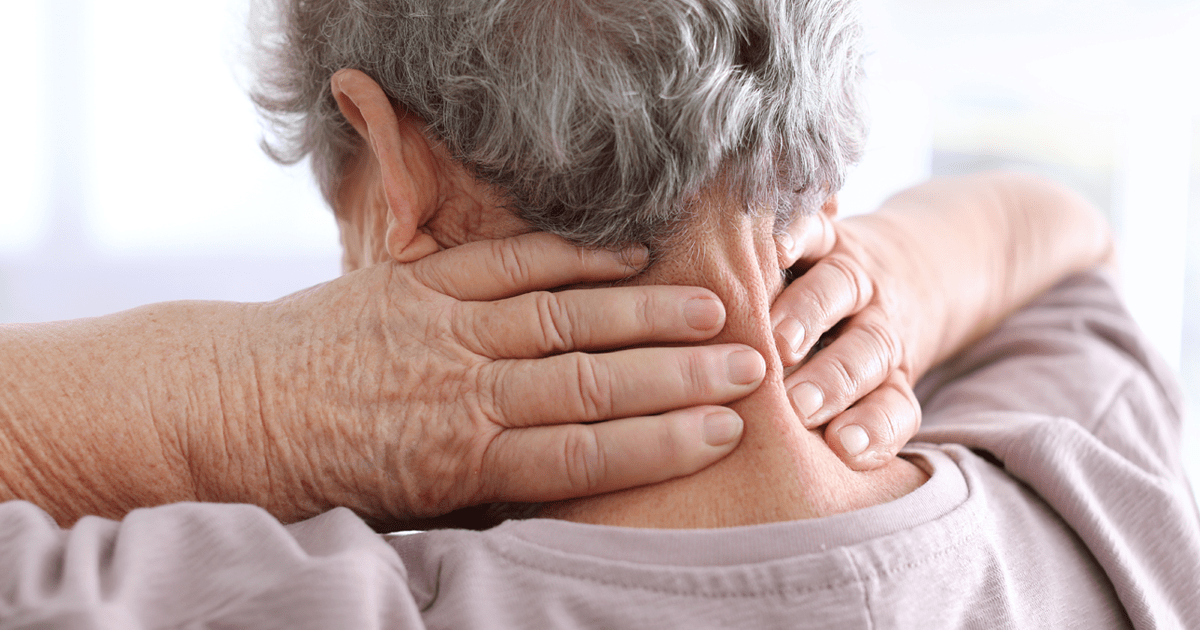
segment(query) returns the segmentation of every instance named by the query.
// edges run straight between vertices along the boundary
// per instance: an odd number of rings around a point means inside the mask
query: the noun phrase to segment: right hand
[[[910,326],[920,320],[905,316],[912,312],[913,292],[905,289],[912,278],[905,274],[896,260],[880,261],[888,247],[887,230],[880,230],[875,216],[856,217],[835,223],[823,211],[804,222],[797,221],[795,230],[780,239],[781,254],[799,275],[777,299],[771,310],[777,343],[785,368],[796,367],[785,380],[794,409],[807,429],[823,428],[828,446],[854,470],[870,470],[887,464],[919,430],[922,411],[912,389],[915,371],[909,349],[916,341]]]
[[[379,264],[263,306],[256,318],[255,357],[266,466],[252,482],[272,494],[259,502],[285,520],[295,520],[334,506],[348,506],[379,526],[391,526],[477,504],[496,501],[536,502],[578,497],[646,484],[696,472],[728,454],[740,439],[742,422],[730,409],[712,406],[744,397],[759,385],[766,370],[763,358],[747,346],[732,344],[664,348],[644,347],[594,355],[586,352],[661,343],[693,343],[711,338],[724,326],[724,308],[713,293],[701,288],[648,286],[544,292],[558,286],[619,280],[639,270],[612,253],[580,250],[546,234],[530,234],[509,239],[474,243],[433,254],[412,264]]]
[[[886,464],[919,429],[922,414],[912,388],[925,371],[988,332],[1018,308],[1071,273],[1087,269],[1112,254],[1112,237],[1101,213],[1079,195],[1052,182],[1025,173],[994,172],[925,182],[892,196],[875,212],[826,225],[811,221],[796,228],[815,227],[812,234],[789,234],[804,253],[784,253],[785,262],[801,260],[800,275],[779,297],[771,310],[785,365],[800,361],[814,347],[833,339],[784,380],[799,415],[810,429],[824,424],[826,441],[853,469],[864,470]],[[836,334],[825,334],[841,322]]]

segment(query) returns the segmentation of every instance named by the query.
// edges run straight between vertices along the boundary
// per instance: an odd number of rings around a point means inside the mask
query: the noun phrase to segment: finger
[[[812,428],[823,424],[874,389],[898,368],[901,352],[898,339],[892,332],[877,309],[868,308],[850,320],[841,335],[827,347],[819,351],[807,362],[785,380],[793,407],[806,427]]]
[[[866,307],[874,296],[874,285],[861,267],[846,257],[834,255],[824,258],[808,271],[786,287],[772,306],[771,319],[780,356],[785,368],[798,364],[821,335],[843,319],[856,313]]]
[[[635,246],[618,252],[579,248],[558,237],[544,233],[531,233],[511,238],[474,242],[442,251],[413,263],[413,271],[418,280],[430,288],[460,300],[494,300],[529,292],[578,283],[616,281],[640,271],[647,261],[646,248]]]
[[[493,441],[485,455],[483,474],[486,500],[537,502],[581,497],[654,483],[693,473],[708,466],[731,452],[741,438],[743,422],[733,411],[719,407],[701,407],[668,413],[660,416],[631,418],[586,425],[523,428],[504,431]]]
[[[811,264],[832,252],[836,244],[836,232],[832,221],[823,211],[799,217],[782,232],[776,236],[782,268],[789,268],[801,263]]]
[[[825,435],[828,445],[854,470],[871,470],[889,463],[906,443],[914,437],[919,429],[921,418],[921,409],[915,395],[902,374],[895,372],[879,387],[830,422],[825,429]]]
[[[489,421],[504,427],[573,423],[645,415],[702,404],[719,404],[743,397],[756,389],[765,375],[765,362],[757,352],[747,346],[731,344],[709,346],[666,348],[642,348],[597,355],[574,353],[534,360],[498,361],[481,370],[481,384],[476,389],[479,409]]]
[[[611,349],[651,343],[694,342],[709,339],[722,329],[725,319],[725,309],[715,294],[705,289],[669,286],[638,286],[564,291],[559,293],[535,292],[500,301],[466,304],[459,312],[465,316],[455,319],[455,333],[466,348],[478,354],[494,358],[533,358],[575,350]]]

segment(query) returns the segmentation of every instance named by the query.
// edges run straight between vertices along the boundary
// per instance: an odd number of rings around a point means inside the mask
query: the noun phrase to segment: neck
[[[599,496],[547,505],[542,516],[588,523],[650,528],[716,528],[819,517],[862,508],[895,499],[918,487],[927,478],[923,470],[900,458],[880,469],[865,473],[849,470],[826,445],[820,432],[805,430],[789,404],[783,382],[784,374],[770,329],[769,306],[782,287],[777,254],[769,218],[752,217],[740,212],[702,212],[703,223],[687,235],[697,245],[687,248],[691,254],[656,264],[644,283],[706,286],[718,294],[727,308],[727,327],[712,343],[740,342],[758,350],[767,360],[767,374],[762,386],[753,394],[730,405],[745,421],[744,435],[737,449],[723,460],[696,474],[649,486]]]

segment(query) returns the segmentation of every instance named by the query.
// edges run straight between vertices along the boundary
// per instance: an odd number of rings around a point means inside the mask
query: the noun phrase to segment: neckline
[[[947,514],[967,500],[969,491],[961,470],[948,455],[933,447],[909,447],[901,454],[930,474],[929,479],[917,489],[892,501],[849,512],[818,518],[715,529],[650,529],[597,525],[547,519],[509,521],[489,531],[491,535],[560,554],[579,555],[620,562],[682,566],[715,566],[754,563],[807,554],[818,553],[909,530]]]

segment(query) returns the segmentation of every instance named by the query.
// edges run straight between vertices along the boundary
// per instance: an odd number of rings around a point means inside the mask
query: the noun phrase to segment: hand
[[[907,360],[905,326],[914,320],[901,317],[905,298],[913,294],[900,292],[904,277],[895,264],[880,264],[878,256],[885,248],[865,243],[872,237],[870,218],[854,218],[834,223],[826,212],[819,212],[806,221],[799,221],[779,239],[781,255],[799,275],[776,300],[772,310],[772,322],[784,368],[799,365],[808,354],[813,355],[784,380],[794,407],[806,428],[824,427],[827,444],[854,470],[870,470],[892,461],[899,449],[915,435],[920,425],[921,409],[912,390],[912,362]]]
[[[731,410],[710,405],[736,400],[757,388],[766,371],[762,357],[748,347],[730,344],[698,347],[640,348],[602,354],[582,353],[636,345],[697,342],[713,337],[724,325],[724,308],[712,293],[700,288],[648,286],[546,292],[541,290],[568,284],[619,280],[638,270],[611,253],[582,251],[544,233],[473,244],[447,250],[406,265],[385,262],[264,306],[253,320],[264,341],[254,349],[266,466],[251,483],[269,487],[273,495],[257,501],[288,521],[338,505],[350,507],[380,526],[443,514],[457,508],[491,501],[547,501],[607,492],[693,473],[728,454],[740,439],[742,422]]]

